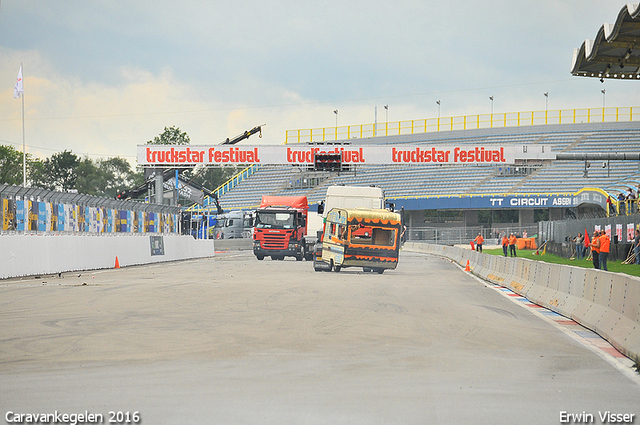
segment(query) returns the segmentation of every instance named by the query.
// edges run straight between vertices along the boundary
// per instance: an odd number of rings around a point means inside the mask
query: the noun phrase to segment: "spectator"
[[[584,238],[582,234],[583,233],[579,233],[577,237],[574,240],[576,247],[577,255],[577,259],[580,260],[583,258],[584,254]]]
[[[523,234],[523,238],[527,238],[528,236],[528,234],[526,230],[524,230]]]
[[[610,240],[606,234],[606,232],[602,232],[599,238],[600,244],[599,250],[600,250],[599,254],[599,258],[600,268],[603,270],[608,271],[607,264],[608,255],[610,250]]]
[[[618,205],[619,215],[624,215],[625,213],[625,197],[624,193],[621,192],[618,196]]]
[[[591,243],[590,244],[592,254],[592,258],[593,264],[595,269],[600,269],[599,257],[600,247],[600,242],[599,238],[600,234],[598,231],[594,231]]]
[[[635,257],[635,263],[636,265],[640,265],[640,230],[636,229],[635,232],[635,236],[633,240],[633,245]]]
[[[628,191],[627,197],[628,209],[630,213],[636,212],[637,195],[635,191],[631,188],[629,188]]]
[[[607,209],[609,213],[609,216],[613,216],[616,215],[615,205],[614,204],[610,195],[609,194],[606,201],[607,207]]]
[[[516,245],[517,239],[513,232],[512,234],[511,232],[509,239],[509,248],[511,257],[517,257],[516,252]]]
[[[507,257],[509,243],[509,239],[507,238],[506,233],[505,233],[502,238],[502,245],[504,256]]]
[[[474,241],[476,245],[476,251],[481,252],[482,252],[482,248],[484,240],[484,239],[481,234],[482,233],[478,233],[478,234],[474,240]]]

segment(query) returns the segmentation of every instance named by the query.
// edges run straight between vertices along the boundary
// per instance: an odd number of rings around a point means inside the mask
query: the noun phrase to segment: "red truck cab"
[[[253,239],[253,251],[259,261],[268,255],[274,260],[282,260],[288,256],[294,257],[299,261],[312,255],[312,248],[306,245],[310,243],[306,240],[307,229],[308,205],[306,196],[287,197],[275,196],[263,196],[260,207],[255,213]]]

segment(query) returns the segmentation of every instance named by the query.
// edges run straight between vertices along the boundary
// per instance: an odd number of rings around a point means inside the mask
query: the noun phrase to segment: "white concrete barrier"
[[[473,273],[487,280],[510,289],[533,302],[574,320],[599,334],[625,355],[635,360],[640,359],[640,278],[623,274],[548,263],[519,258],[509,258],[494,256],[456,247],[406,242],[403,249],[409,251],[421,252],[444,256],[457,262],[464,268],[468,259]]]
[[[81,235],[39,235],[17,234],[0,236],[0,278],[59,273],[70,271],[114,268],[116,256],[121,267],[133,265],[215,256],[214,240],[196,240],[190,236],[172,234],[99,236]]]

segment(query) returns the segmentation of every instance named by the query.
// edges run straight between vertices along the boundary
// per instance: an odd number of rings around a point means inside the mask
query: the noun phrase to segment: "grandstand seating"
[[[495,165],[363,165],[351,172],[335,173],[318,186],[311,188],[298,188],[294,183],[300,176],[291,166],[264,166],[219,198],[224,210],[253,209],[259,204],[262,195],[306,195],[311,204],[323,199],[328,186],[333,184],[360,185],[364,186],[373,184],[383,188],[388,198],[464,195],[469,194],[549,193],[574,192],[585,187],[597,187],[616,193],[628,186],[636,186],[640,176],[639,161],[611,161],[610,168],[603,168],[601,162],[592,164],[588,171],[588,176],[584,177],[585,162],[581,161],[552,161],[536,167],[522,175]],[[543,144],[549,146],[552,152],[595,153],[605,153],[640,152],[640,123],[632,122],[556,125],[453,131],[366,139],[367,144],[427,143],[452,145],[479,144],[485,145],[498,144]],[[510,165],[504,168],[524,166]]]

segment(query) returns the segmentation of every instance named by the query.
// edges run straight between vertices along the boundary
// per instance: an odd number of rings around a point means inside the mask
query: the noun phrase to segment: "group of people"
[[[509,250],[511,257],[517,257],[516,252],[516,248],[517,238],[513,232],[508,238],[505,233],[502,237],[502,246],[505,258],[506,257]],[[482,252],[482,248],[484,243],[484,237],[479,232],[474,241],[477,252]]]
[[[580,232],[574,240],[576,244],[577,258],[579,260],[585,257],[588,247],[591,251],[593,264],[596,269],[602,269],[608,272],[607,261],[610,251],[610,247],[611,241],[605,231],[595,231],[588,245],[585,242],[584,236]],[[636,231],[636,236],[640,241],[640,235],[638,231]]]
[[[617,213],[620,215],[626,214],[626,210],[628,205],[628,212],[632,213],[636,212],[638,205],[638,195],[640,192],[640,186],[638,186],[638,193],[631,188],[628,189],[626,195],[624,192],[620,192],[617,197],[618,205],[618,209]],[[607,199],[610,215],[616,215],[616,208],[610,195]]]
[[[509,237],[507,239],[506,233],[505,233],[502,238],[502,246],[504,255],[506,258],[508,249],[511,256],[512,257],[516,257],[516,249],[517,237],[513,234],[515,233],[511,233]]]

